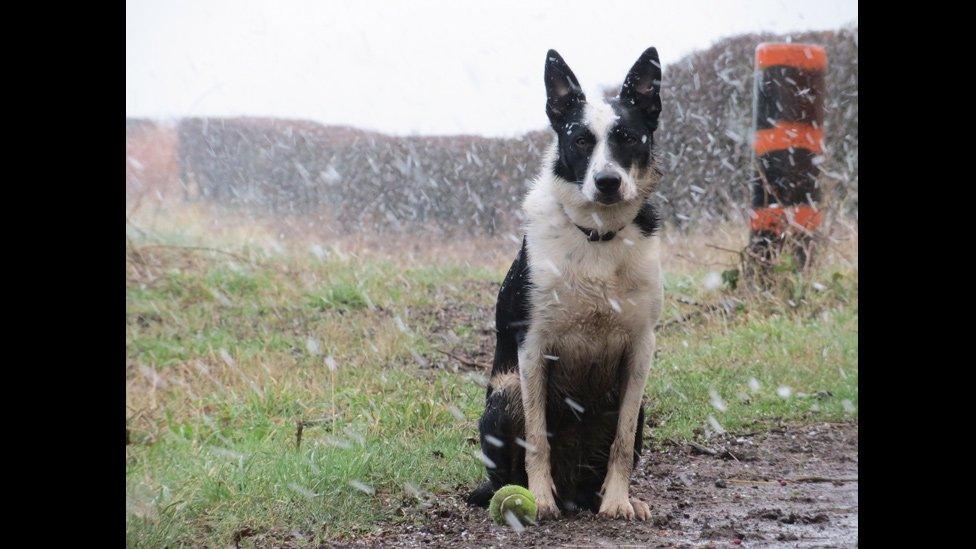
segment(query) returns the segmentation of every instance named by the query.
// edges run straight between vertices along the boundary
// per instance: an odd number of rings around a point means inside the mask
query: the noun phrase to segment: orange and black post
[[[757,46],[755,60],[756,75],[754,93],[754,140],[753,145],[756,170],[752,198],[749,256],[764,271],[785,252],[792,253],[801,268],[807,266],[814,241],[814,235],[822,219],[820,208],[821,192],[818,181],[823,150],[823,113],[827,56],[823,47],[810,44],[782,43],[762,43]]]

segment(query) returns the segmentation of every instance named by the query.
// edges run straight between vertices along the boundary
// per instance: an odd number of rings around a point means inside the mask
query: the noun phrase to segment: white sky
[[[545,53],[550,47],[559,50],[587,90],[619,83],[645,47],[656,46],[665,65],[728,35],[754,31],[784,32],[838,28],[858,20],[857,0],[765,0],[521,1],[456,1],[196,0],[126,0],[126,116],[168,118],[191,115],[229,116],[238,115],[287,117],[354,126],[396,134],[454,134],[513,135],[545,127],[543,72]]]

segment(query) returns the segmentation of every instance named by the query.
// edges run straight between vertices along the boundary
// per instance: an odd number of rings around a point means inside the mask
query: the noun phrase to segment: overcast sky
[[[665,65],[724,36],[754,31],[783,32],[830,29],[857,22],[857,0],[743,0],[545,1],[446,1],[206,0],[128,0],[126,19],[126,116],[164,118],[192,115],[228,116],[237,115],[288,117],[349,125],[396,134],[455,134],[511,135],[545,127],[543,69],[546,50],[553,47],[562,54],[587,90],[617,84],[645,47],[656,46]]]

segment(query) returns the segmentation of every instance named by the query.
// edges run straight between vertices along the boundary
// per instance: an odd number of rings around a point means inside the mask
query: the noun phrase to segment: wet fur
[[[621,96],[607,103],[587,103],[571,70],[553,50],[548,53],[546,71],[547,109],[556,137],[544,159],[542,171],[522,204],[527,219],[522,246],[500,289],[496,309],[496,348],[483,416],[479,424],[482,451],[490,462],[487,481],[470,495],[469,502],[485,506],[495,490],[508,483],[531,487],[529,477],[535,474],[537,483],[550,473],[558,509],[601,509],[601,491],[609,489],[617,500],[626,499],[626,479],[641,454],[644,419],[643,404],[632,397],[628,408],[622,400],[628,389],[639,398],[654,349],[653,328],[659,318],[663,296],[658,255],[657,217],[648,199],[660,177],[653,152],[653,136],[659,110],[660,67],[647,64],[658,59],[653,48],[646,51],[628,75]],[[543,404],[545,428],[548,451],[548,471],[527,470],[526,449],[539,450],[526,435],[526,413]],[[597,169],[613,171],[621,177],[620,201],[607,205],[594,200],[593,176]],[[631,441],[617,440],[622,419],[634,425],[632,456],[618,455]],[[617,232],[616,236],[604,242],[590,242],[578,227]],[[615,139],[618,134],[643,136],[640,144]]]

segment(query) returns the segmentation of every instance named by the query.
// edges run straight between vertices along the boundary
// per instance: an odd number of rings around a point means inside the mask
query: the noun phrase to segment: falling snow
[[[399,316],[395,316],[394,319],[398,329],[402,332],[409,335],[410,334],[410,330]]]
[[[306,348],[311,355],[320,355],[320,347],[318,342],[310,337],[306,339]]]
[[[407,495],[414,498],[418,499],[422,498],[423,494],[420,488],[416,485],[409,481],[404,483],[404,490]]]
[[[724,428],[717,420],[713,415],[708,415],[707,420],[709,425],[715,433],[719,434],[723,434],[726,432]]]
[[[219,355],[226,365],[232,368],[236,368],[236,362],[231,356],[226,349],[221,348],[219,351]]]
[[[493,461],[486,455],[480,450],[474,452],[475,457],[479,459],[485,466],[486,468],[491,469],[495,469],[497,464]]]
[[[374,494],[375,491],[373,487],[358,480],[350,480],[348,483],[351,487],[362,492],[370,495]]]
[[[718,393],[713,389],[709,390],[710,401],[711,405],[719,411],[724,413],[728,409],[726,404]]]
[[[708,291],[713,291],[721,287],[722,283],[722,279],[720,273],[712,271],[708,273],[704,278],[702,284],[704,288]]]
[[[288,486],[291,490],[308,499],[313,499],[320,495],[312,491],[297,484],[293,483],[289,483]]]
[[[462,421],[465,419],[463,414],[459,408],[453,405],[447,405],[447,409],[456,420]]]
[[[210,447],[210,452],[215,455],[221,457],[235,461],[239,461],[244,459],[245,455],[239,452],[233,451],[225,448],[215,447]]]
[[[530,452],[535,452],[536,448],[535,446],[520,437],[516,437],[516,444],[524,448]]]
[[[516,515],[511,511],[505,510],[504,517],[506,522],[515,532],[519,534],[525,530],[525,526],[521,523]]]
[[[564,400],[571,409],[577,413],[582,413],[586,410],[583,406],[571,398],[566,396]]]
[[[484,437],[486,442],[487,442],[493,446],[498,447],[504,447],[504,442],[496,437],[489,434],[485,434]]]

